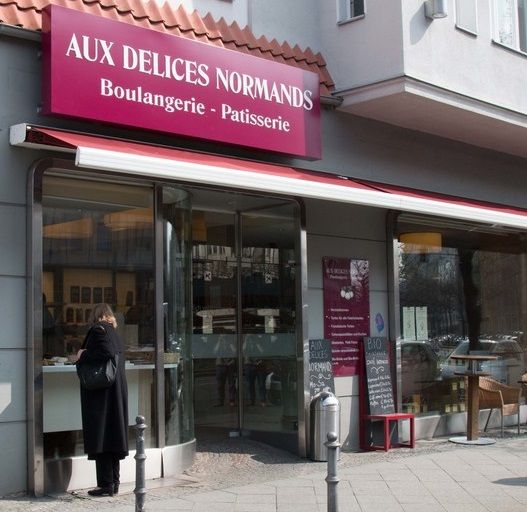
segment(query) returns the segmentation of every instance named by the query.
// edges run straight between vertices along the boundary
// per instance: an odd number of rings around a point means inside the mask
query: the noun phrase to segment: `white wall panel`
[[[0,334],[0,349],[9,348],[25,349],[27,344],[26,339],[26,318],[25,314],[26,304],[26,280],[21,277],[0,277],[0,319],[6,319],[2,321],[2,331]]]
[[[12,423],[0,423],[0,439],[10,441],[2,443],[2,456],[0,460],[0,496],[10,493],[14,493],[21,492],[26,490],[27,474],[26,429],[25,423],[14,422]]]
[[[0,351],[0,422],[22,421],[26,419],[26,350],[6,350],[4,349]]]
[[[0,224],[0,248],[4,248],[2,251],[2,258],[0,258],[0,275],[6,275],[25,276],[26,272],[26,209],[22,206],[4,205],[0,204],[0,218],[2,221]]]

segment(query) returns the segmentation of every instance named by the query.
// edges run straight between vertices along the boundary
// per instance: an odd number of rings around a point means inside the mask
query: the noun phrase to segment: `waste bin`
[[[328,461],[328,456],[327,449],[324,443],[327,441],[327,434],[330,432],[335,432],[338,440],[340,437],[340,403],[333,393],[327,391],[323,391],[314,396],[310,404],[310,458],[315,461]]]

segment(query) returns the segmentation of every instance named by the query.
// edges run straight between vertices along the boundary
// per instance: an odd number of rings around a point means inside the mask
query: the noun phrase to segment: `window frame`
[[[28,470],[28,490],[38,496],[43,496],[48,492],[46,475],[50,471],[44,452],[44,375],[42,362],[43,356],[43,314],[42,287],[44,266],[43,249],[43,181],[47,172],[54,169],[65,173],[70,177],[79,177],[97,181],[116,180],[115,175],[104,171],[78,168],[72,160],[68,159],[43,157],[31,166],[27,192],[28,209],[26,238],[28,249],[28,290],[26,306],[28,331],[27,371],[26,376],[28,417],[33,418],[28,427],[28,446],[26,459]],[[162,305],[163,300],[156,295],[164,289],[163,265],[156,259],[162,255],[161,243],[163,231],[160,227],[162,219],[158,206],[161,186],[180,186],[180,184],[141,176],[126,178],[119,176],[117,181],[151,186],[152,190],[154,218],[154,225],[159,225],[154,230],[154,273],[156,298],[155,305],[154,345],[156,356],[153,376],[155,404],[153,404],[156,426],[152,426],[154,442],[153,450],[179,450],[175,457],[188,467],[191,466],[195,443],[195,433],[192,441],[169,445],[165,441],[165,390],[163,376],[165,368],[163,363],[164,351],[163,325],[164,312]],[[73,459],[77,457],[66,456],[65,459]]]
[[[527,39],[525,42],[525,48],[521,48],[521,40],[520,20],[518,12],[518,8],[519,2],[524,2],[524,7],[527,11],[527,2],[524,0],[512,0],[513,4],[513,30],[512,35],[513,43],[509,44],[501,40],[499,34],[499,9],[498,2],[503,0],[494,0],[492,3],[492,42],[495,44],[523,55],[527,55]],[[525,16],[524,27],[524,32],[527,32],[527,16]]]
[[[362,4],[362,13],[354,15],[352,15],[352,9],[351,5],[357,0],[337,0],[337,25],[341,25],[346,24],[350,22],[356,21],[364,18],[366,14],[366,0],[359,0]]]
[[[467,33],[472,35],[477,36],[479,31],[478,18],[478,4],[477,0],[470,0],[473,2],[474,18],[474,28],[469,27],[464,23],[460,20],[461,16],[461,3],[467,0],[456,0],[455,5],[455,24],[456,28]]]

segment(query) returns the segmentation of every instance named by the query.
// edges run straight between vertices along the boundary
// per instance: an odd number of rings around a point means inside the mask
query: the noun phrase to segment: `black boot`
[[[114,483],[113,486],[113,494],[116,495],[118,494],[119,490],[119,483]]]
[[[113,496],[114,492],[114,487],[112,484],[111,486],[99,487],[96,488],[88,491],[88,495],[98,497],[103,496]]]

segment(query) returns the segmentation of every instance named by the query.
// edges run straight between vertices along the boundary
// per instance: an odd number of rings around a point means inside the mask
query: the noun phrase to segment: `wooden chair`
[[[501,432],[503,436],[504,424],[504,416],[518,414],[518,435],[520,432],[520,403],[521,389],[507,385],[488,377],[479,377],[479,409],[491,409],[485,425],[484,431],[486,432],[493,409],[500,409],[501,415]]]

